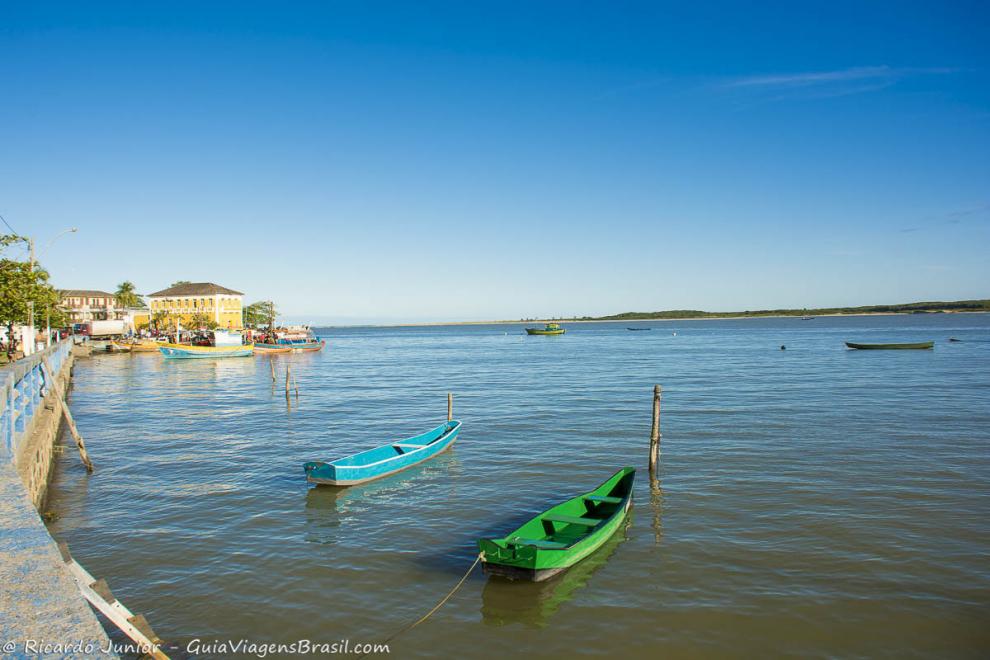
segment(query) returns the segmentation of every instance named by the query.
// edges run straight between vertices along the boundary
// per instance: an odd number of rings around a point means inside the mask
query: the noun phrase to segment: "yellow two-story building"
[[[158,312],[166,313],[171,323],[178,319],[184,328],[193,328],[195,321],[194,317],[211,319],[221,329],[243,329],[243,293],[212,283],[182,283],[148,295],[150,311],[153,317]]]

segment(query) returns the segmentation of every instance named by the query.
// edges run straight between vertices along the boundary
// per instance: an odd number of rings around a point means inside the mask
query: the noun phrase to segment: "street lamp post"
[[[71,227],[63,230],[53,237],[42,252],[43,253],[49,249],[58,238],[67,233],[76,233],[79,228]],[[29,246],[30,255],[29,260],[32,270],[36,264],[35,247],[35,243],[33,238],[29,237],[27,239]]]

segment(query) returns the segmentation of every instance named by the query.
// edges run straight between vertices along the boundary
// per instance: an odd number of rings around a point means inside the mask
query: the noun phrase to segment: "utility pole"
[[[35,351],[36,343],[34,325],[34,301],[31,300],[27,301],[29,320],[29,324],[30,346],[28,346],[28,342],[25,342],[24,351],[25,356],[33,354]]]

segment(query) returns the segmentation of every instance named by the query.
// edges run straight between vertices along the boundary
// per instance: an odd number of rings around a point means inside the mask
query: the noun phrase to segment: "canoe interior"
[[[487,572],[501,575],[513,579],[526,579],[538,581],[551,577],[590,554],[617,530],[630,505],[635,468],[623,468],[594,490],[561,503],[540,514],[502,538],[479,540],[479,548],[484,554]]]
[[[369,450],[341,459],[331,462],[335,466],[364,466],[397,457],[433,443],[440,439],[449,430],[445,424],[422,434]]]
[[[852,349],[869,350],[886,350],[909,349],[931,349],[935,345],[932,340],[927,342],[905,343],[890,343],[884,344],[864,343],[846,342],[847,347]]]

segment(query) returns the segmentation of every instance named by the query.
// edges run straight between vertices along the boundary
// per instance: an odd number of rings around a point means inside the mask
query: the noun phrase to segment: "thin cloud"
[[[946,214],[946,217],[952,219],[957,219],[980,214],[986,212],[990,212],[990,203],[973,207],[954,211]]]
[[[935,227],[943,227],[947,225],[957,225],[961,224],[969,218],[976,216],[990,215],[990,203],[956,210],[933,216],[924,217],[925,225],[921,227],[917,226],[902,228],[900,233],[911,233]]]
[[[854,67],[840,70],[752,76],[734,79],[724,83],[724,87],[739,88],[788,88],[831,85],[856,81],[893,81],[916,75],[941,75],[955,73],[958,69],[943,67],[917,68],[897,68],[884,65],[882,66]],[[869,91],[868,87],[863,91]]]

